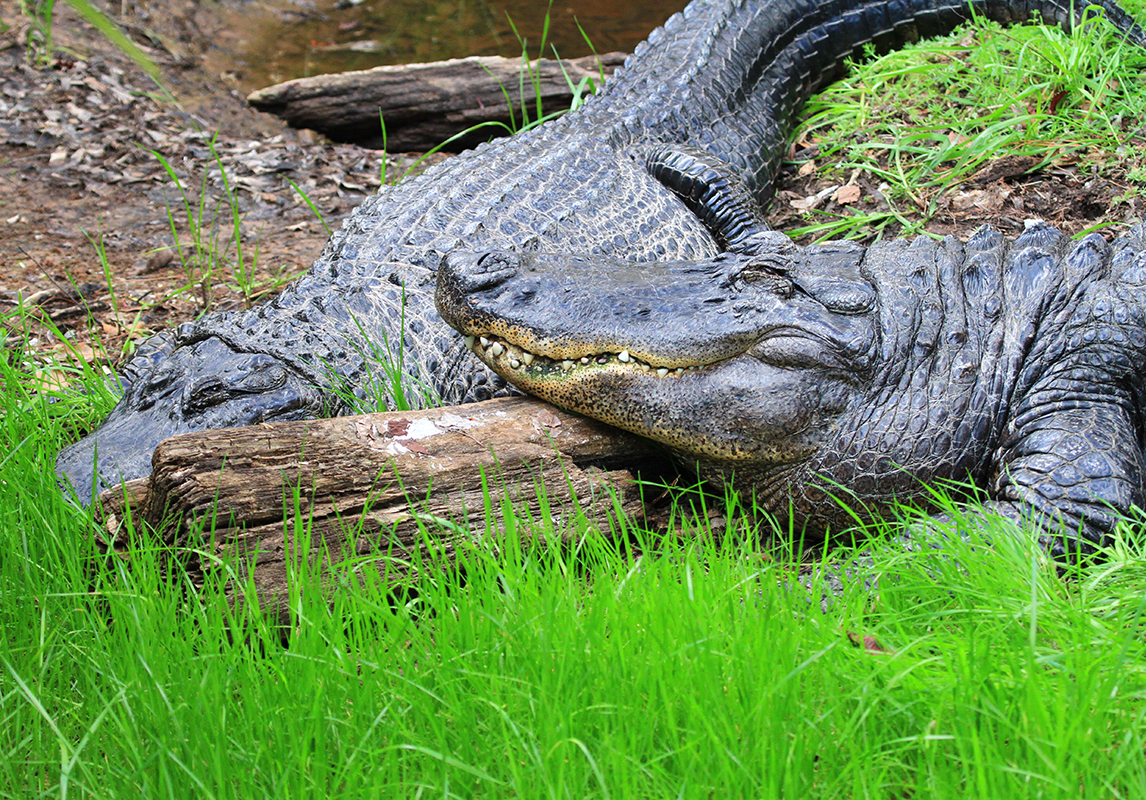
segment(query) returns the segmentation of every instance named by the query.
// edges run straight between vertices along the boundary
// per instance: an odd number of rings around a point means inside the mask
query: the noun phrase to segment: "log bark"
[[[379,67],[368,70],[296,79],[251,93],[247,101],[257,109],[280,117],[293,127],[314,129],[334,140],[381,150],[384,146],[379,113],[386,124],[386,147],[392,152],[427,151],[480,123],[511,121],[509,101],[513,103],[513,117],[520,123],[523,102],[534,119],[537,93],[530,76],[523,73],[522,60],[497,57],[473,57],[439,62]],[[531,75],[537,75],[544,114],[569,108],[573,95],[570,85],[577,86],[586,76],[600,86],[602,73],[607,77],[627,57],[622,52],[560,61],[541,59],[530,63]],[[509,131],[489,125],[442,148],[455,153]]]
[[[252,575],[261,605],[276,609],[285,622],[291,575],[305,559],[308,568],[331,571],[334,564],[353,562],[360,578],[366,568],[388,586],[409,580],[411,563],[451,564],[458,548],[476,537],[535,537],[534,527],[560,537],[570,537],[583,517],[605,536],[614,535],[618,513],[639,516],[642,504],[636,473],[663,473],[669,464],[662,450],[644,439],[530,399],[508,398],[455,407],[292,422],[182,434],[162,442],[154,453],[152,476],[101,496],[103,523],[113,550],[127,534],[126,519],[155,531],[180,552],[193,554],[187,566],[196,582],[221,565],[239,565],[237,575]],[[236,583],[231,589],[241,602],[243,587]],[[512,508],[508,521],[502,508]]]

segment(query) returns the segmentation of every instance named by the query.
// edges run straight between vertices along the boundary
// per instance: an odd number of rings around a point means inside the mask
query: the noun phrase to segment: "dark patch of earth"
[[[271,294],[314,261],[333,227],[379,185],[384,162],[382,153],[331,143],[308,131],[294,131],[248,107],[225,70],[231,37],[222,22],[224,8],[204,0],[155,0],[144,7],[128,2],[114,10],[132,38],[155,60],[174,99],[166,99],[146,74],[64,4],[58,4],[53,30],[55,56],[46,67],[29,67],[25,53],[30,28],[13,3],[0,6],[0,270],[0,320],[30,339],[33,350],[97,362],[119,360],[143,337],[163,327],[193,318],[208,308],[235,308]],[[1096,223],[1142,215],[1115,180],[1087,178],[1067,164],[1031,174],[1029,165],[999,161],[937,200],[941,209],[926,229],[965,237],[987,222],[1013,233],[1030,217],[1041,217],[1072,233]],[[843,182],[821,169],[799,169],[816,154],[814,146],[794,152],[795,162],[785,168],[769,213],[770,224],[782,230],[807,224],[809,206],[831,212],[881,203],[879,188],[867,174],[855,174]],[[401,174],[415,159],[407,154],[386,160],[387,175]],[[65,379],[47,364],[42,372],[46,386]],[[238,215],[242,258],[231,234]],[[54,326],[72,343],[65,348],[51,330]]]

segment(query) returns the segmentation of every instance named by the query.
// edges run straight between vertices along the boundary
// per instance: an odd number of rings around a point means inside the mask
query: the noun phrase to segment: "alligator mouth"
[[[602,352],[577,357],[556,359],[527,350],[519,345],[491,334],[483,335],[467,335],[463,337],[465,345],[495,370],[503,374],[518,374],[536,379],[543,379],[613,366],[618,368],[646,374],[651,377],[670,378],[700,369],[708,365],[677,366],[673,367],[653,364],[634,356],[627,350],[616,352]]]

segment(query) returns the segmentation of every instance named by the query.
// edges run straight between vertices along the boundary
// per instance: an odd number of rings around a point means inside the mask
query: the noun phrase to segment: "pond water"
[[[470,55],[521,56],[522,44],[514,30],[525,40],[531,57],[537,57],[548,13],[549,25],[544,55],[553,57],[553,47],[563,57],[578,57],[592,52],[629,51],[651,31],[687,3],[683,0],[560,0],[552,6],[535,0],[274,0],[257,12],[248,7],[232,29],[241,32],[235,57],[236,78],[249,90],[298,77],[366,68],[380,65],[439,60]]]

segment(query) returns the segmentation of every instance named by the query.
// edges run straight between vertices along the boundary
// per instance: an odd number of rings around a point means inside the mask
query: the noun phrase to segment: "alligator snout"
[[[456,251],[446,255],[439,269],[439,282],[444,279],[452,283],[452,291],[467,294],[490,291],[516,277],[522,270],[522,259],[518,254],[506,251],[482,252]]]

